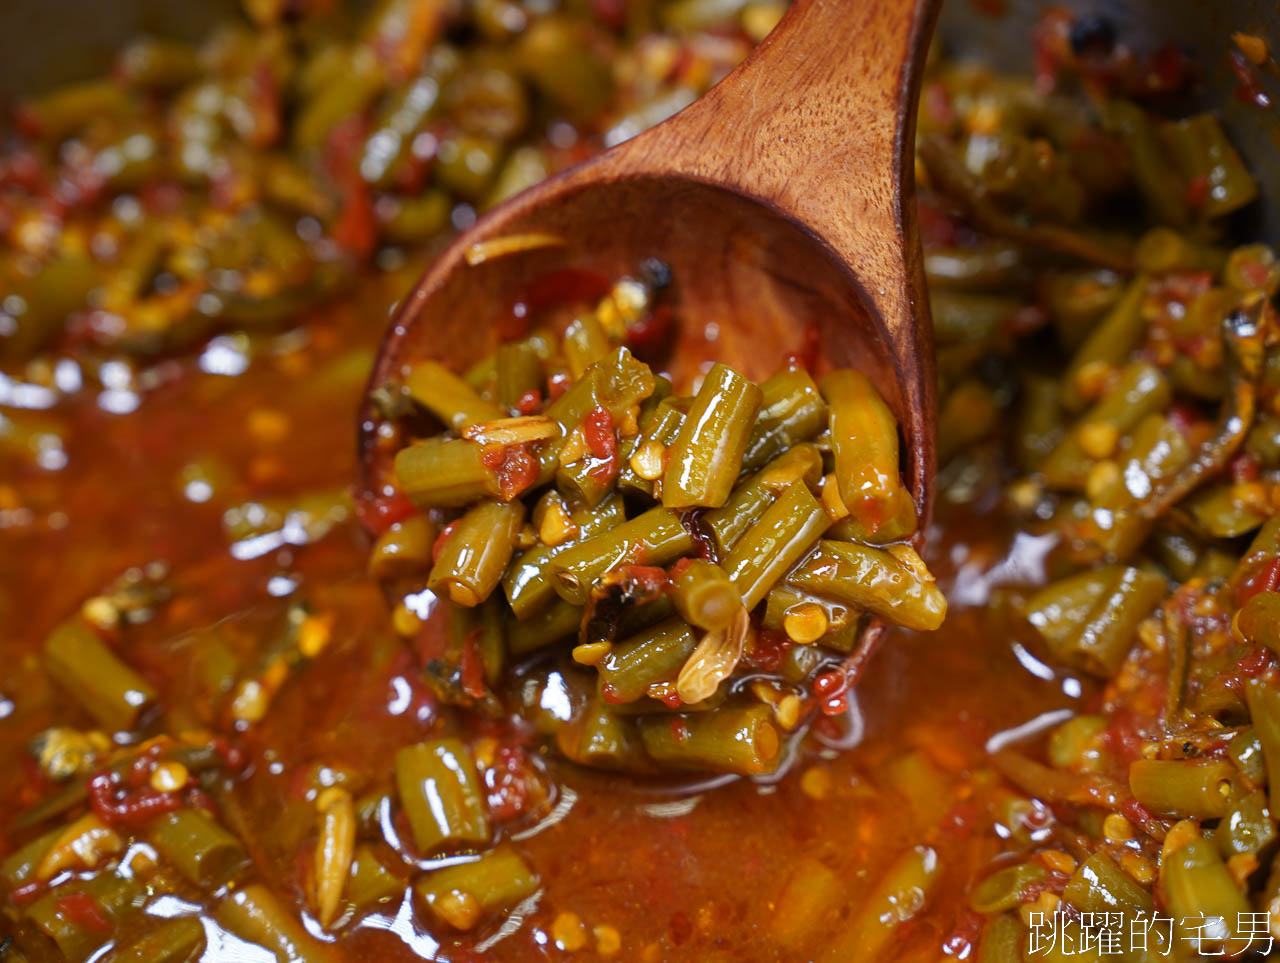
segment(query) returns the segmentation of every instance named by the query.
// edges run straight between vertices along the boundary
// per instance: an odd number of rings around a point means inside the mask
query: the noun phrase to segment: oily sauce
[[[355,476],[353,419],[386,307],[404,278],[393,276],[295,332],[247,341],[219,338],[198,357],[166,361],[129,374],[80,371],[80,387],[34,399],[50,405],[16,413],[44,420],[59,439],[66,463],[52,468],[7,452],[0,465],[0,857],[31,837],[12,822],[48,792],[26,752],[30,738],[51,725],[87,725],[71,701],[45,678],[37,653],[47,632],[132,567],[145,567],[162,588],[149,619],[129,629],[126,657],[156,686],[170,719],[227,736],[247,760],[224,820],[245,840],[258,878],[303,912],[314,810],[302,797],[320,767],[356,780],[385,779],[399,746],[467,724],[444,713],[417,677],[414,658],[393,631],[386,603],[363,569],[369,543],[352,513],[337,509],[245,534],[233,524],[255,514],[252,505],[286,505],[344,490]],[[901,930],[896,959],[972,958],[978,927],[966,908],[969,882],[1019,828],[998,825],[1002,787],[984,760],[988,740],[1030,738],[1087,696],[1076,679],[1053,672],[990,626],[983,610],[992,581],[1031,582],[1038,576],[1035,540],[1013,537],[981,483],[956,504],[942,497],[927,560],[948,586],[953,611],[944,629],[930,636],[891,634],[850,701],[850,711],[807,740],[783,777],[763,782],[690,779],[680,786],[609,777],[538,756],[555,789],[537,822],[517,829],[518,844],[543,881],[541,891],[509,917],[461,937],[409,905],[387,904],[341,931],[340,959],[385,961],[560,958],[572,947],[627,960],[788,960],[820,956],[891,860],[913,844],[934,846],[945,873],[926,909]],[[209,626],[247,653],[297,597],[326,622],[332,642],[283,684],[260,723],[235,727],[210,709]],[[840,890],[807,915],[786,886],[816,860],[836,875]],[[939,791],[929,798],[913,792],[905,758],[924,758]],[[204,960],[232,959],[235,941],[210,940]]]

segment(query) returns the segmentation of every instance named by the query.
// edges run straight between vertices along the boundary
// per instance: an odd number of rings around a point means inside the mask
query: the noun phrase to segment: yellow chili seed
[[[101,629],[111,629],[119,623],[120,614],[116,606],[107,598],[100,596],[95,596],[84,602],[81,608],[81,614],[89,622]]]
[[[1154,862],[1148,857],[1141,853],[1126,848],[1118,857],[1118,864],[1129,876],[1142,885],[1149,885],[1154,882],[1157,874]]]
[[[577,535],[579,530],[561,502],[555,501],[549,505],[543,517],[539,530],[539,537],[544,544],[552,547],[560,545]]]
[[[665,471],[665,447],[660,443],[654,440],[650,440],[639,446],[629,461],[631,467],[640,478],[651,481],[661,478]]]
[[[601,956],[610,957],[618,953],[621,948],[621,936],[615,927],[608,925],[596,925],[592,930],[596,943],[596,950]]]
[[[978,134],[990,134],[999,131],[1003,125],[1003,112],[999,105],[990,99],[978,102],[972,111],[965,117],[965,125],[970,132]]]
[[[1162,864],[1166,857],[1192,842],[1201,838],[1201,832],[1198,824],[1195,820],[1185,819],[1174,824],[1168,831],[1162,844],[1161,854]]]
[[[330,641],[333,618],[332,614],[306,616],[299,629],[298,648],[302,655],[308,658],[313,658],[318,655],[326,648]]]
[[[1043,490],[1041,486],[1032,480],[1027,479],[1011,483],[1005,491],[1011,506],[1021,513],[1030,513],[1038,506],[1043,496]]]
[[[1111,813],[1104,819],[1103,828],[1104,839],[1114,843],[1127,841],[1133,837],[1132,826],[1126,818],[1118,813]]]
[[[793,731],[799,723],[803,702],[796,694],[788,694],[774,705],[775,716],[779,724],[784,730]]]
[[[252,723],[260,722],[265,715],[269,702],[269,696],[265,688],[256,679],[250,679],[243,682],[232,702],[231,711],[234,720]]]
[[[1085,491],[1089,499],[1096,502],[1115,486],[1121,480],[1121,471],[1116,462],[1111,460],[1105,460],[1095,464],[1086,477]]]
[[[1110,457],[1115,451],[1119,441],[1119,433],[1114,425],[1107,423],[1091,423],[1080,426],[1076,433],[1076,439],[1086,454],[1093,458],[1100,459]]]
[[[1076,869],[1076,860],[1068,854],[1060,850],[1047,850],[1039,854],[1040,861],[1049,869],[1064,875],[1071,875]]]
[[[558,948],[568,952],[575,952],[586,946],[588,938],[586,929],[578,915],[572,912],[564,912],[557,915],[551,926],[551,934]]]
[[[793,606],[786,611],[783,620],[784,631],[791,640],[799,644],[812,644],[821,638],[828,630],[828,620],[825,612],[820,605],[810,602],[804,602]]]
[[[420,630],[423,623],[413,611],[402,603],[393,610],[392,617],[392,625],[397,634],[406,638],[415,636]]]
[[[156,792],[171,793],[179,791],[186,786],[190,778],[188,770],[182,763],[175,761],[158,764],[152,772],[150,779],[150,785]]]
[[[748,686],[751,690],[753,695],[763,703],[772,706],[777,704],[781,696],[776,684],[762,679],[757,679],[749,682]]]
[[[814,766],[805,771],[801,777],[800,786],[805,795],[816,800],[824,800],[829,796],[832,786],[832,779],[828,770],[818,766]]]

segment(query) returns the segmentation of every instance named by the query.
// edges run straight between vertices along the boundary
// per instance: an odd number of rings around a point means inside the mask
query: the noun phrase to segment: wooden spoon
[[[468,365],[494,349],[512,301],[534,280],[562,267],[582,268],[610,279],[634,273],[644,258],[657,257],[669,264],[677,287],[681,329],[671,367],[678,384],[714,358],[760,380],[777,370],[785,354],[814,348],[830,366],[854,366],[866,372],[896,413],[904,435],[904,471],[923,519],[929,513],[935,458],[935,369],[913,194],[915,110],[920,77],[938,0],[799,0],[750,57],[706,95],[662,124],[540,184],[492,210],[450,244],[397,309],[371,377],[371,390],[398,379],[409,363],[438,356]],[[391,456],[402,444],[396,424],[381,422],[367,399],[360,416],[361,488],[366,506],[385,496]],[[554,235],[564,243],[468,264],[467,253],[482,241],[532,233]]]

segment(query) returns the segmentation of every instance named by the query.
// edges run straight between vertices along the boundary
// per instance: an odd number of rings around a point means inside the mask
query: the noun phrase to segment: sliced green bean
[[[1195,934],[1201,938],[1200,948],[1202,952],[1214,953],[1222,949],[1237,934],[1242,915],[1251,912],[1250,904],[1236,884],[1212,842],[1198,838],[1165,857],[1162,863],[1161,879],[1170,915],[1184,928],[1196,927]],[[1211,923],[1207,927],[1196,924]]]
[[[1225,260],[1225,253],[1194,242],[1184,234],[1169,227],[1157,226],[1149,230],[1141,237],[1135,250],[1135,260],[1139,271],[1151,274],[1162,274],[1180,271],[1219,271]]]
[[[702,522],[713,534],[722,555],[733,549],[740,537],[756,524],[769,506],[795,482],[800,481],[815,489],[822,474],[822,457],[816,446],[802,442],[774,459],[736,488],[724,505],[703,515]]]
[[[589,507],[593,507],[614,491],[618,476],[617,471],[618,465],[617,461],[600,460],[588,455],[583,457],[568,465],[561,464],[555,474],[555,486],[570,500],[584,503]]]
[[[1033,860],[1006,867],[987,876],[974,887],[970,895],[969,905],[974,911],[986,914],[999,913],[1019,907],[1023,901],[1023,896],[1027,888],[1043,880],[1048,876],[1048,871],[1040,864]]]
[[[460,507],[481,499],[500,497],[500,487],[497,475],[483,463],[481,445],[468,440],[434,437],[414,442],[399,450],[394,457],[394,472],[400,488],[419,509]]]
[[[1146,110],[1129,101],[1115,100],[1104,106],[1102,116],[1104,128],[1120,137],[1126,148],[1132,167],[1134,183],[1153,216],[1164,223],[1181,228],[1190,223],[1186,183],[1159,139]]]
[[[434,415],[448,428],[459,432],[466,426],[503,418],[506,413],[496,405],[486,400],[466,381],[438,362],[427,360],[414,364],[404,382],[411,397]]]
[[[761,404],[743,455],[743,470],[758,470],[797,445],[811,440],[823,431],[828,425],[828,410],[826,402],[808,372],[801,368],[789,368],[772,376],[761,384]]]
[[[1116,912],[1149,914],[1154,909],[1154,902],[1150,893],[1116,865],[1112,858],[1100,850],[1082,862],[1069,880],[1063,893],[1063,900],[1081,912],[1100,913]]]
[[[239,840],[202,810],[185,808],[157,818],[147,829],[147,838],[165,860],[176,868],[193,884],[209,891],[215,890],[235,881],[250,867],[250,861]]]
[[[830,518],[803,481],[793,483],[764,513],[759,521],[741,537],[725,560],[724,568],[741,595],[743,603],[748,609],[754,608],[793,565],[816,543],[830,523]]]
[[[579,605],[585,604],[596,581],[606,573],[623,564],[665,565],[688,553],[692,547],[692,538],[676,512],[664,507],[656,507],[614,528],[577,543],[551,560],[550,567],[555,577],[555,590],[568,602]]]
[[[800,589],[880,615],[908,628],[927,631],[939,628],[946,614],[946,599],[932,581],[926,581],[914,566],[905,563],[888,550],[851,543],[824,540],[788,577],[789,582]]]
[[[404,880],[387,869],[368,844],[356,848],[346,894],[358,909],[364,909],[390,900],[402,894],[406,884]]]
[[[53,941],[68,961],[85,961],[107,944],[112,935],[111,929],[105,932],[84,919],[83,915],[72,913],[63,908],[68,897],[78,893],[89,900],[113,929],[142,908],[147,898],[146,889],[140,881],[107,872],[88,879],[67,882],[40,897],[25,908],[23,915]]]
[[[486,804],[470,749],[458,739],[444,738],[400,748],[395,757],[395,772],[399,798],[410,825],[417,849],[425,856],[454,845],[481,845],[489,841],[490,830]]]
[[[1227,814],[1231,803],[1233,767],[1228,761],[1209,761],[1139,759],[1130,764],[1129,784],[1135,798],[1150,809],[1161,814],[1182,818],[1217,819]]]
[[[1024,929],[1017,917],[1009,914],[1004,914],[987,922],[983,932],[980,950],[975,963],[1023,963]]]
[[[768,929],[772,938],[779,946],[796,949],[812,938],[824,932],[824,925],[828,917],[836,912],[844,899],[844,887],[839,876],[815,858],[806,856],[801,858],[791,873],[776,902],[768,920]]]
[[[504,591],[513,611],[519,619],[525,619],[541,609],[555,597],[555,580],[551,570],[552,560],[583,540],[618,527],[626,520],[623,500],[614,494],[593,508],[581,506],[570,511],[570,517],[578,532],[578,536],[555,546],[539,544],[519,554],[512,562],[502,580]]]
[[[510,844],[502,844],[473,861],[456,864],[431,872],[415,885],[415,889],[435,915],[448,924],[462,930],[471,929],[484,914],[512,907],[538,890],[539,878]]]
[[[378,538],[371,551],[368,565],[370,574],[376,578],[386,580],[418,574],[429,570],[431,563],[431,553],[438,533],[436,527],[426,515],[415,515],[392,526]]]
[[[545,409],[544,414],[554,419],[562,427],[563,437],[544,443],[539,454],[541,469],[538,483],[545,483],[553,477],[558,466],[560,452],[568,435],[580,427],[588,413],[596,407],[601,407],[610,413],[617,424],[631,407],[640,404],[655,391],[656,379],[649,367],[637,359],[623,346],[589,367],[581,378]]]
[[[596,699],[589,703],[582,716],[574,725],[561,729],[557,736],[557,745],[566,758],[583,765],[615,771],[633,771],[641,768],[645,757],[639,735],[630,721],[619,717],[601,700]]]
[[[522,502],[516,500],[509,502],[483,502],[473,507],[456,522],[456,526],[445,538],[429,575],[427,585],[433,591],[445,590],[453,603],[467,607],[474,607],[486,600],[500,582],[515,551],[516,538],[524,521],[525,509]]]
[[[1063,661],[1096,675],[1109,678],[1119,669],[1136,638],[1138,626],[1164,598],[1167,591],[1167,583],[1162,575],[1131,567],[1123,570],[1118,577],[1106,584],[1103,594],[1089,611],[1083,624],[1072,626],[1074,630],[1055,651],[1055,656]]]
[[[1214,837],[1225,860],[1240,854],[1257,855],[1270,847],[1277,837],[1276,822],[1272,817],[1265,793],[1258,789],[1242,796],[1232,805],[1215,830]]]
[[[785,632],[786,616],[790,613],[794,614],[800,606],[815,606],[822,614],[827,626],[825,633],[817,640],[817,644],[844,652],[851,651],[858,635],[859,618],[857,612],[850,606],[798,589],[784,580],[772,587],[766,598],[766,606],[761,624],[766,628]]]
[[[822,391],[830,406],[830,427],[836,479],[844,505],[872,534],[892,513],[890,507],[903,487],[900,474],[898,425],[889,407],[865,375],[851,369],[841,369],[828,374],[822,381]]]
[[[309,935],[294,911],[286,906],[262,883],[252,883],[227,895],[214,907],[213,914],[217,921],[237,936],[264,947],[274,954],[278,960],[290,963],[338,963],[335,950]]]
[[[607,334],[597,318],[593,314],[572,320],[564,333],[564,351],[571,376],[576,380],[581,378],[588,367],[606,356],[610,348]]]
[[[1126,367],[1113,387],[1071,427],[1066,437],[1044,460],[1040,470],[1050,486],[1082,491],[1090,469],[1097,461],[1086,449],[1086,438],[1091,434],[1108,433],[1117,441],[1130,431],[1149,415],[1167,409],[1172,397],[1172,389],[1168,380],[1158,368],[1144,361],[1137,361]]]
[[[533,393],[542,393],[544,386],[544,372],[542,360],[535,346],[527,341],[500,344],[496,354],[496,399],[499,406],[509,412],[516,410],[522,399]]]
[[[693,559],[678,565],[671,575],[670,593],[677,612],[690,624],[709,630],[724,629],[730,624],[743,603],[732,581],[719,565],[700,559]]]
[[[725,365],[717,362],[707,374],[668,453],[668,463],[663,479],[662,502],[666,508],[719,507],[728,499],[743,463],[743,458],[763,396],[759,387]]]
[[[24,844],[6,856],[0,864],[0,881],[11,891],[32,880],[36,868],[64,833],[66,827],[58,826],[53,829]]]
[[[1261,786],[1266,784],[1266,772],[1261,740],[1255,727],[1250,725],[1233,737],[1227,747],[1227,755],[1253,786]]]
[[[144,712],[159,698],[155,689],[100,641],[89,626],[78,617],[62,622],[46,639],[44,647],[44,664],[49,675],[72,696],[75,701],[102,725],[112,731],[123,731],[135,728]]]
[[[1149,282],[1148,276],[1140,274],[1131,281],[1119,300],[1091,332],[1076,352],[1062,377],[1061,402],[1068,411],[1081,411],[1089,401],[1083,390],[1082,375],[1100,363],[1118,368],[1142,339],[1147,324],[1141,313]]]
[[[1158,129],[1159,138],[1188,183],[1202,181],[1206,188],[1198,213],[1210,219],[1224,216],[1249,204],[1258,196],[1258,186],[1213,113],[1202,113],[1185,118],[1162,123]]]
[[[643,697],[652,684],[674,680],[697,645],[697,638],[692,630],[682,619],[672,618],[614,645],[597,666],[601,698],[607,703],[614,704],[632,702]]]
[[[628,439],[620,448],[621,461],[618,485],[622,491],[652,496],[656,479],[660,479],[665,471],[666,450],[678,435],[692,400],[684,397],[668,397],[660,402],[649,417],[642,424],[641,431],[632,439]],[[641,478],[631,460],[642,448],[648,453],[654,451],[654,446],[661,446],[663,465],[653,467],[658,469],[654,478]]]
[[[561,640],[578,634],[583,616],[583,609],[559,598],[555,599],[524,619],[508,624],[507,629],[507,647],[512,655],[523,655]]]
[[[1260,680],[1254,679],[1247,684],[1245,694],[1251,720],[1261,746],[1265,767],[1269,801],[1272,812],[1280,812],[1280,691]]]
[[[199,920],[189,915],[165,920],[140,938],[123,947],[111,958],[116,963],[185,963],[198,958],[203,952],[206,942],[205,931]]]
[[[933,247],[925,253],[924,265],[931,291],[940,290],[982,291],[1015,289],[1024,285],[1028,278],[1026,251],[1018,245],[999,240],[972,247]]]
[[[656,762],[671,767],[749,774],[772,773],[780,760],[781,739],[773,719],[773,710],[768,706],[757,704],[744,707],[725,705],[708,712],[641,717],[638,722],[646,753]]]

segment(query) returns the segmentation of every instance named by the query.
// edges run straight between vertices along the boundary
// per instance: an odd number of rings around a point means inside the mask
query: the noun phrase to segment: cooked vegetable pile
[[[680,395],[625,346],[630,330],[648,330],[656,284],[627,277],[556,333],[546,328],[504,345],[460,376],[438,361],[421,361],[409,369],[399,390],[381,385],[379,402],[403,418],[430,415],[438,433],[412,440],[394,455],[394,484],[417,510],[379,536],[370,568],[390,583],[408,634],[433,636],[426,669],[431,683],[445,700],[503,714],[503,698],[527,678],[536,683],[517,692],[526,709],[568,757],[590,766],[640,771],[667,767],[770,773],[781,759],[779,730],[792,733],[820,705],[833,715],[844,711],[846,681],[836,654],[852,652],[870,615],[918,630],[939,627],[946,602],[908,539],[916,530],[915,506],[899,475],[898,425],[867,377],[850,369],[831,370],[816,382],[796,357],[760,385],[720,363],[710,366],[691,395]],[[444,631],[419,628],[424,588],[444,605]],[[569,711],[547,712],[541,686],[565,686]],[[572,655],[549,675],[542,659],[531,676],[526,655]],[[664,265],[648,265],[648,275],[670,281]],[[524,670],[505,671],[518,658]]]
[[[920,203],[945,392],[941,419],[944,456],[955,453],[942,485],[978,470],[962,448],[1007,418],[1014,466],[1004,480],[1005,509],[1028,535],[1044,538],[1047,585],[996,589],[987,623],[1031,656],[1104,682],[1090,706],[1050,731],[1044,756],[1031,745],[1000,747],[990,761],[1031,805],[1002,856],[971,889],[970,906],[985,922],[982,960],[1012,961],[1057,933],[1056,953],[1087,950],[1089,925],[1127,952],[1135,929],[1148,929],[1151,954],[1230,955],[1266,950],[1270,933],[1280,933],[1280,877],[1273,864],[1280,799],[1280,650],[1274,613],[1280,611],[1279,422],[1280,331],[1273,306],[1280,270],[1269,245],[1231,246],[1228,217],[1254,200],[1258,189],[1213,114],[1165,118],[1134,102],[1168,94],[1149,85],[1170,77],[1114,44],[1098,55],[1071,43],[1083,26],[1053,15],[1038,39],[1047,65],[1038,85],[997,77],[980,68],[950,67],[936,73],[923,101],[919,158],[927,187]],[[1065,77],[1083,86],[1086,100],[1045,92]]]
[[[0,359],[25,360],[46,349],[107,351],[145,357],[192,346],[218,330],[271,331],[347,293],[365,264],[395,270],[409,247],[438,246],[442,235],[546,176],[677,111],[726,72],[751,46],[742,28],[714,38],[703,33],[707,17],[673,15],[682,36],[656,34],[652,9],[617,10],[600,17],[500,0],[451,5],[432,0],[384,0],[367,8],[322,0],[245,3],[249,22],[227,25],[198,47],[171,39],[145,38],[121,51],[111,73],[22,100],[11,117],[0,176],[0,230],[7,240],[0,261]],[[776,22],[782,7],[765,4],[744,22],[757,40]]]

